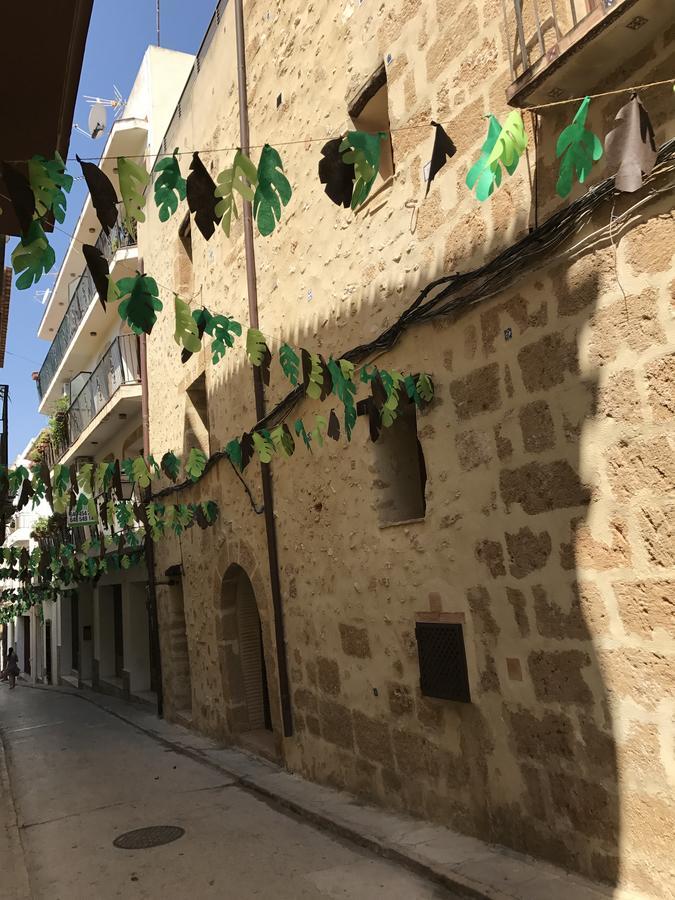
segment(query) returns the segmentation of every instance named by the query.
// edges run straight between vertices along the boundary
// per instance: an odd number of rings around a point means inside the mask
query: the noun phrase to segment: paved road
[[[318,900],[323,897],[348,900],[450,900],[450,893],[421,879],[406,870],[290,816],[236,786],[225,776],[174,751],[96,706],[77,697],[19,686],[13,693],[0,684],[0,724],[32,897],[36,900],[103,900],[116,897],[133,898],[248,900]],[[174,843],[150,849],[130,851],[115,848],[112,841],[122,833],[149,825],[176,825],[185,829],[185,835]],[[19,894],[2,890],[6,861],[0,860],[0,895],[22,900]],[[2,822],[8,825],[7,798],[0,794]]]

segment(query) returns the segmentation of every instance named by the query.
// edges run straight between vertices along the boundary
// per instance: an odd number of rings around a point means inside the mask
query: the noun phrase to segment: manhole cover
[[[170,843],[182,837],[185,832],[183,828],[176,826],[149,826],[121,834],[113,841],[113,845],[118,848],[131,850],[146,849]]]

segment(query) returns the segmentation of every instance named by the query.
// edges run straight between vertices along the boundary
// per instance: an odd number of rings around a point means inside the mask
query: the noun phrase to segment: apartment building
[[[140,268],[136,235],[124,227],[121,217],[107,235],[100,225],[88,196],[44,311],[38,335],[51,343],[37,377],[40,413],[56,415],[64,425],[45,452],[48,463],[76,464],[134,457],[143,451],[139,338],[126,327],[114,307],[104,308],[87,268],[81,247],[93,243],[107,258],[112,279],[133,275]],[[61,598],[57,640],[59,678],[129,697],[133,696],[156,704],[156,685],[151,664],[147,600],[147,573],[144,565],[106,574],[95,583],[82,583]],[[149,46],[122,113],[116,117],[101,153],[103,169],[119,191],[116,160],[120,155],[133,158],[156,152],[194,59],[190,55]],[[68,517],[62,536],[80,543],[90,535],[87,517]]]

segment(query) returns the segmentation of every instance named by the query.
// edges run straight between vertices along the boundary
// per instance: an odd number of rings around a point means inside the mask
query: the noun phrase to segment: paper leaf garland
[[[306,431],[304,424],[301,419],[297,419],[294,425],[295,433],[300,437],[301,437],[307,449],[311,450],[311,437]]]
[[[211,345],[212,360],[215,365],[225,355],[226,347],[231,347],[235,344],[233,335],[240,336],[242,333],[242,327],[240,323],[235,320],[223,315],[215,315],[210,318],[206,325],[206,330],[213,338]]]
[[[158,287],[156,282],[151,276],[138,275],[134,277],[120,279],[116,284],[122,299],[118,308],[120,317],[125,320],[136,334],[145,333],[149,335],[156,321],[156,312],[162,309],[163,305],[158,296]]]
[[[352,210],[363,203],[367,198],[377,175],[379,171],[382,141],[387,137],[385,131],[374,134],[358,131],[348,132],[340,145],[340,152],[345,163],[354,165],[355,179],[351,201]]]
[[[260,432],[254,431],[252,436],[255,449],[262,463],[269,463],[274,455],[274,445],[268,433],[264,434]]]
[[[560,197],[567,197],[571,191],[575,173],[580,183],[584,183],[592,167],[593,163],[601,158],[603,152],[602,145],[598,137],[585,127],[590,98],[586,96],[579,107],[571,124],[564,129],[559,136],[556,145],[556,156],[561,159],[559,174],[556,186],[556,191]]]
[[[154,172],[158,173],[154,187],[154,195],[155,203],[159,210],[159,221],[166,222],[177,210],[179,202],[186,198],[187,187],[185,179],[182,178],[177,157],[178,148],[176,148],[172,156],[164,158],[158,161],[154,168]]]
[[[297,385],[300,360],[298,356],[293,349],[285,342],[281,347],[279,353],[280,364],[285,375],[293,385]]]
[[[427,374],[423,373],[417,377],[417,390],[421,398],[425,402],[431,402],[434,395],[434,388],[430,377]]]
[[[194,216],[197,227],[207,242],[215,232],[215,225],[220,222],[220,214],[216,213],[217,203],[215,195],[216,185],[200,159],[196,151],[193,156],[188,177],[186,183],[186,194],[189,210]]]
[[[485,201],[501,183],[502,172],[500,164],[494,167],[488,165],[488,160],[502,131],[501,126],[494,116],[490,114],[487,138],[482,147],[480,156],[476,163],[470,168],[466,178],[466,185],[472,190],[476,185],[476,196],[478,200]]]
[[[80,165],[100,224],[107,235],[117,222],[118,212],[117,205],[119,201],[114,187],[109,179],[95,164],[81,160],[76,154],[76,158]]]
[[[340,151],[343,138],[337,138],[327,142],[321,150],[322,158],[319,163],[318,169],[320,182],[325,185],[325,192],[335,205],[349,208],[352,197],[354,177],[354,164],[345,162]]]
[[[425,196],[427,197],[432,183],[435,177],[445,164],[448,159],[455,155],[457,149],[453,142],[440,124],[432,121],[432,125],[435,129],[435,134]]]
[[[182,344],[185,349],[191,353],[197,353],[201,348],[201,340],[198,330],[198,326],[191,312],[189,305],[176,294],[174,294],[175,325],[174,338],[175,342],[180,346]]]
[[[340,437],[340,422],[333,408],[331,409],[328,422],[327,434],[332,440],[338,441]]]
[[[161,470],[173,483],[177,482],[180,471],[180,460],[173,452],[167,451],[162,457],[160,464]]]
[[[36,155],[28,163],[28,170],[30,185],[35,198],[35,208],[39,216],[45,216],[48,212],[52,212],[57,222],[64,223],[66,211],[66,200],[65,193],[69,193],[73,184],[73,179],[65,170],[65,163],[57,151],[51,161],[42,156]]]
[[[117,162],[119,184],[125,211],[125,224],[128,231],[134,233],[135,222],[145,222],[145,216],[143,209],[145,203],[144,188],[148,185],[150,178],[148,173],[144,167],[124,157],[118,157]]]
[[[233,465],[243,471],[242,460],[241,445],[237,439],[233,439],[225,446],[225,453]]]
[[[107,302],[117,300],[119,296],[118,290],[116,284],[109,278],[109,265],[107,260],[103,254],[96,246],[85,244],[82,248],[83,254],[98,296],[100,302],[105,312]]]
[[[270,436],[274,446],[275,451],[286,457],[292,456],[295,449],[295,442],[287,424],[284,423],[272,429]]]
[[[206,465],[207,459],[203,451],[197,448],[192,448],[189,453],[185,465],[185,474],[193,481],[197,481],[203,473]]]
[[[520,110],[514,110],[509,113],[492,150],[487,160],[487,165],[493,167],[501,162],[511,176],[515,170],[521,156],[527,146],[527,136]]]
[[[257,329],[253,328],[249,328],[247,333],[246,342],[246,352],[252,364],[256,366],[262,365],[266,354],[269,352],[264,335]]]
[[[238,192],[245,201],[253,202],[255,196],[254,189],[258,183],[256,167],[246,155],[241,150],[237,150],[231,167],[220,172],[217,178],[218,184],[215,188],[215,196],[220,199],[215,208],[217,216],[222,217],[221,226],[229,238],[232,215],[237,219],[238,213],[233,191]]]
[[[1,162],[0,167],[3,179],[23,235],[27,236],[36,211],[34,194],[28,179],[20,172],[6,162]]]
[[[638,96],[634,95],[617,113],[615,120],[618,124],[607,135],[605,139],[606,162],[615,172],[615,189],[625,192],[634,192],[642,186],[643,175],[650,175],[655,162],[657,153],[654,131],[648,115]]]
[[[256,219],[260,235],[267,236],[273,232],[281,215],[281,207],[287,205],[292,195],[292,188],[283,171],[283,165],[279,153],[270,144],[265,144],[261,153],[257,172],[258,182],[253,201],[253,214]]]
[[[307,396],[313,399],[323,399],[327,393],[325,389],[324,378],[325,370],[320,356],[303,349],[301,350],[303,374],[303,383]]]
[[[312,429],[311,434],[312,438],[315,439],[319,446],[323,447],[323,432],[325,431],[327,424],[325,417],[321,415],[315,415],[315,427]]]
[[[39,221],[35,219],[14,249],[11,256],[12,266],[17,275],[16,286],[19,290],[25,290],[35,283],[54,266],[56,259],[55,253],[48,240]]]

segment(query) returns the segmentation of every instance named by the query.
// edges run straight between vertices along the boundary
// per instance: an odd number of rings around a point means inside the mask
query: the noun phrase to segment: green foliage
[[[253,328],[249,328],[247,333],[246,344],[246,352],[252,364],[259,367],[264,361],[266,354],[269,352],[267,346],[265,336],[257,329]]]
[[[302,419],[297,419],[294,425],[294,427],[296,434],[301,437],[306,447],[311,451],[311,436],[307,433]]]
[[[193,481],[197,481],[203,473],[208,459],[201,449],[197,448],[192,448],[189,452],[185,465],[185,471],[187,476]]]
[[[521,156],[527,146],[527,136],[520,110],[515,109],[510,112],[491,151],[487,160],[487,166],[494,167],[502,163],[510,175],[515,171]]]
[[[344,413],[345,431],[350,441],[353,428],[356,423],[357,417],[355,400],[356,386],[353,380],[355,368],[353,364],[346,360],[333,361],[331,357],[327,365],[331,375],[334,391],[344,405]]]
[[[315,425],[311,432],[311,436],[319,445],[321,448],[323,445],[323,434],[327,426],[327,421],[325,417],[321,415],[316,415],[315,420]]]
[[[258,183],[256,167],[246,155],[241,150],[237,150],[231,167],[222,171],[217,178],[218,183],[215,192],[216,197],[221,198],[215,208],[215,214],[221,218],[221,225],[225,233],[229,238],[232,215],[238,218],[238,212],[234,195],[235,191],[239,193],[243,199],[252,202],[254,198],[254,188]]]
[[[434,393],[434,389],[433,384],[430,378],[427,374],[423,373],[418,376],[417,383],[417,390],[422,400],[428,403],[433,399]]]
[[[300,359],[293,349],[285,342],[281,347],[279,353],[280,364],[284,373],[293,385],[297,385],[299,371]]]
[[[284,423],[277,426],[271,431],[270,436],[276,452],[281,454],[286,457],[290,457],[294,453],[295,447],[295,443],[291,433],[287,425]]]
[[[354,165],[355,181],[352,193],[351,206],[352,210],[363,203],[367,198],[377,175],[379,171],[382,141],[387,138],[385,131],[374,134],[358,131],[353,131],[347,133],[339,148],[344,163],[348,165]]]
[[[178,148],[176,148],[172,156],[163,158],[155,164],[154,171],[158,174],[155,181],[154,192],[155,203],[159,210],[159,221],[166,222],[177,210],[179,202],[186,199],[186,180],[182,178],[177,157]]]
[[[266,236],[273,232],[281,215],[281,207],[287,205],[292,195],[291,185],[283,172],[283,165],[279,153],[268,144],[264,144],[257,170],[258,182],[253,201],[253,214],[257,221],[260,234]]]
[[[155,313],[162,309],[163,305],[158,296],[158,287],[156,281],[151,277],[138,274],[134,277],[121,278],[116,284],[122,299],[118,307],[119,315],[132,329],[137,334],[145,333],[150,334],[157,318]]]
[[[65,164],[57,150],[53,159],[49,160],[42,156],[36,154],[28,163],[28,174],[30,185],[35,197],[35,204],[37,215],[42,218],[51,210],[57,222],[63,223],[66,215],[66,200],[65,193],[69,193],[73,184],[73,178],[65,172]]]
[[[306,395],[313,399],[321,399],[324,394],[324,372],[320,356],[311,352],[303,350],[303,364]]]
[[[120,529],[125,529],[129,527],[134,520],[133,506],[131,502],[127,501],[122,501],[115,504],[115,517]]]
[[[17,277],[16,284],[17,289],[24,290],[37,283],[43,275],[50,271],[56,260],[55,253],[49,242],[39,221],[35,219],[31,224],[26,235],[22,236],[13,251],[11,256],[12,266]]]
[[[198,352],[201,348],[201,340],[199,334],[197,322],[191,312],[189,305],[178,296],[178,294],[174,294],[175,325],[174,338],[175,342],[179,345],[183,345],[185,349],[192,353]]]
[[[144,167],[124,157],[119,157],[117,161],[119,185],[125,210],[125,223],[128,230],[133,232],[135,228],[135,222],[145,222],[145,216],[143,209],[145,203],[144,188],[149,184],[150,176]]]
[[[502,173],[500,165],[490,166],[488,161],[496,145],[502,131],[500,122],[491,114],[489,120],[488,133],[478,160],[470,169],[466,178],[466,184],[472,190],[476,185],[476,196],[481,201],[486,200],[501,183]]]
[[[559,136],[556,145],[556,156],[561,159],[559,174],[556,186],[557,194],[564,198],[570,193],[575,172],[580,183],[584,183],[592,167],[593,163],[601,158],[603,151],[602,143],[598,137],[585,127],[590,98],[587,96],[582,102],[577,111],[571,124],[564,129]]]
[[[174,483],[177,481],[180,473],[180,460],[178,456],[169,450],[162,457],[160,465],[162,472]]]
[[[243,470],[242,463],[242,453],[240,441],[234,438],[233,440],[229,441],[225,448],[225,453],[230,460],[232,464],[236,466],[241,471]]]
[[[252,437],[255,449],[262,463],[269,463],[274,455],[274,445],[268,431],[252,431]]]
[[[404,385],[408,396],[411,401],[413,401],[419,409],[422,405],[422,399],[419,393],[415,379],[411,374],[404,377]]]
[[[210,317],[206,325],[206,330],[213,338],[211,345],[212,359],[214,365],[224,357],[227,347],[231,348],[234,344],[234,336],[240,336],[242,333],[242,327],[240,323],[229,317],[222,315],[215,315]]]
[[[390,427],[398,416],[399,396],[400,386],[403,381],[403,376],[396,372],[390,372],[386,370],[380,370],[380,375],[387,394],[387,398],[380,412],[383,427]]]
[[[216,502],[211,500],[200,503],[200,506],[206,522],[210,525],[214,524],[217,519],[219,510]]]
[[[149,486],[151,481],[151,475],[146,462],[144,458],[141,456],[133,459],[132,464],[132,480],[139,485],[139,487],[143,489]]]

